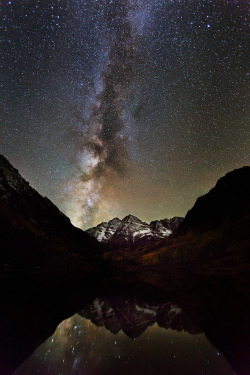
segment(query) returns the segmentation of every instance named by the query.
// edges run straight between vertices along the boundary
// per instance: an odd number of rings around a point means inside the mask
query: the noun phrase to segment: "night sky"
[[[76,225],[86,228],[117,216],[121,218],[130,213],[146,221],[176,216],[184,216],[193,205],[197,197],[205,193],[227,172],[249,163],[249,131],[248,84],[250,73],[248,68],[249,4],[247,0],[39,0],[1,0],[0,5],[1,75],[0,88],[1,108],[0,151],[41,194],[49,197]]]

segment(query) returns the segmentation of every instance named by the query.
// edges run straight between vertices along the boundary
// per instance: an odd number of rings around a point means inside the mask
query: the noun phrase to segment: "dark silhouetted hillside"
[[[138,263],[147,264],[159,264],[171,261],[197,262],[206,262],[208,261],[217,262],[217,265],[228,265],[233,266],[250,262],[250,167],[244,167],[228,173],[223,177],[219,179],[215,186],[205,195],[198,198],[194,206],[187,214],[185,218],[173,235],[147,250],[147,252]]]
[[[53,275],[63,272],[67,272],[72,262],[80,264],[83,260],[90,260],[100,253],[101,248],[101,244],[89,235],[78,228],[74,227],[69,220],[47,197],[43,197],[24,180],[18,172],[8,161],[5,157],[0,156],[0,218],[1,248],[0,257],[1,271],[3,275],[12,268],[33,268],[34,272],[40,272],[45,271]]]

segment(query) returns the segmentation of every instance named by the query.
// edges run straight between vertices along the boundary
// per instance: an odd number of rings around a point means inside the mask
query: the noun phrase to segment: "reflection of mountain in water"
[[[111,332],[115,334],[122,331],[131,338],[138,337],[150,326],[156,322],[160,327],[169,328],[179,331],[183,330],[192,334],[203,332],[215,348],[222,352],[229,363],[237,374],[250,375],[250,334],[249,273],[247,268],[238,275],[216,275],[211,276],[186,274],[182,271],[181,276],[175,269],[175,285],[168,280],[172,279],[170,270],[166,271],[159,279],[159,287],[140,283],[132,282],[133,288],[129,285],[115,281],[107,287],[99,286],[95,291],[90,289],[90,281],[77,287],[59,289],[46,288],[46,295],[35,294],[32,303],[27,304],[26,296],[30,283],[21,286],[17,283],[13,284],[11,296],[12,306],[1,310],[0,331],[4,333],[0,336],[0,374],[10,374],[40,345],[51,335],[61,321],[79,311],[82,316],[92,321],[95,325],[104,327]],[[58,341],[58,348],[52,347],[57,352],[64,352],[59,348],[63,341]],[[84,346],[78,345],[78,353],[84,353]],[[69,371],[65,373],[61,371],[61,375],[68,375]],[[70,350],[72,358],[77,359]],[[83,340],[87,334],[83,332]],[[23,371],[25,375],[31,372]],[[6,301],[10,299],[8,294]]]
[[[150,325],[154,331],[157,327],[156,323],[165,330],[169,328],[175,331],[187,332],[191,334],[204,333],[210,342],[226,359],[236,374],[250,375],[250,325],[249,321],[250,311],[249,299],[246,292],[249,288],[248,278],[244,278],[242,273],[239,279],[233,279],[220,277],[206,278],[207,277],[194,278],[192,283],[188,284],[185,279],[183,285],[179,279],[179,287],[173,287],[161,280],[168,290],[159,289],[148,285],[139,285],[132,290],[123,286],[123,293],[116,292],[111,287],[103,289],[101,293],[87,294],[85,289],[76,291],[73,300],[76,301],[77,294],[80,309],[74,308],[79,312],[72,321],[68,320],[61,325],[66,328],[61,330],[62,334],[56,334],[46,341],[44,350],[40,348],[41,358],[40,363],[34,355],[27,365],[37,366],[41,373],[45,374],[58,375],[56,371],[46,372],[51,363],[43,361],[45,354],[51,352],[51,362],[66,360],[67,366],[63,371],[60,367],[61,375],[78,374],[83,370],[80,364],[86,360],[86,353],[91,346],[91,353],[94,357],[98,355],[98,348],[107,352],[106,359],[110,365],[115,363],[109,356],[108,349],[104,349],[106,336],[102,332],[97,346],[91,344],[93,337],[103,331],[85,329],[81,322],[89,318],[97,327],[104,327],[116,336],[111,342],[120,341],[122,331],[130,338],[142,337],[147,338],[148,334],[142,335]],[[16,342],[16,348],[25,345],[32,335],[38,346],[40,336],[44,341],[44,333],[48,317],[52,320],[59,314],[63,315],[62,305],[58,305],[59,312],[55,308],[39,312],[33,318],[36,324],[27,324],[23,328],[23,316],[21,316],[20,325],[24,334],[20,341],[20,335],[14,338]],[[161,357],[161,368],[166,372],[170,371],[167,359]],[[196,374],[195,370],[186,371],[182,367],[180,372],[174,370],[173,374]],[[24,365],[17,375],[25,375],[33,372]],[[164,350],[165,342],[161,342],[153,355],[157,358],[157,351]],[[197,364],[197,352],[190,350],[193,360]],[[34,326],[38,327],[37,321],[41,324],[41,331],[34,331]],[[150,359],[146,358],[144,366],[152,366]],[[134,371],[137,371],[136,353],[135,355]],[[1,367],[6,359],[1,356]],[[95,372],[106,375],[108,366],[104,372]],[[118,373],[111,370],[110,375]],[[212,373],[216,375],[220,375],[219,371]],[[81,320],[79,314],[86,319]],[[79,361],[79,367],[75,366]],[[228,373],[222,371],[223,375]],[[188,279],[192,278],[188,274]],[[86,294],[86,298],[81,297]],[[53,353],[57,353],[55,358]],[[197,369],[198,373],[202,369]],[[134,372],[139,374],[144,372]]]
[[[157,305],[153,305],[140,301],[136,297],[132,298],[123,297],[119,296],[118,298],[97,298],[85,309],[81,310],[80,315],[91,320],[96,326],[104,326],[113,333],[116,334],[121,330],[129,337],[134,338],[142,334],[148,326],[152,325],[156,322],[160,327],[169,328],[179,331],[183,330],[192,334],[201,332],[201,331],[182,310],[182,309],[175,304],[168,302]]]

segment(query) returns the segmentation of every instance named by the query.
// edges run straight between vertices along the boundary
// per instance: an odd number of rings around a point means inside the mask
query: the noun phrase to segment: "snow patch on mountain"
[[[122,220],[116,217],[108,222],[101,223],[95,227],[88,229],[87,233],[91,235],[101,242],[105,243],[109,246],[114,248],[125,247],[132,247],[150,244],[167,237],[174,232],[183,220],[181,217],[176,217],[169,219],[156,220],[148,223],[142,221],[134,215],[129,214],[125,217]]]

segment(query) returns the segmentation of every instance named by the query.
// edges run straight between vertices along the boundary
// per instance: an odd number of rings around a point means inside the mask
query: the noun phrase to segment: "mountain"
[[[44,272],[55,278],[60,274],[64,275],[69,274],[69,268],[78,266],[78,270],[86,268],[86,262],[92,262],[95,257],[101,259],[104,249],[120,249],[119,257],[124,250],[124,255],[130,261],[132,257],[141,256],[141,260],[136,259],[136,265],[160,264],[175,260],[187,262],[198,262],[222,260],[228,264],[242,264],[250,261],[250,243],[249,238],[250,216],[250,167],[244,167],[228,173],[218,181],[213,189],[205,195],[197,199],[195,205],[187,214],[184,220],[178,217],[153,221],[149,224],[142,221],[133,215],[129,215],[122,219],[115,218],[85,232],[73,226],[70,221],[47,197],[43,197],[25,181],[14,167],[4,157],[0,155],[0,233],[1,237],[0,266],[0,275],[9,274],[11,269],[29,269],[36,273]],[[140,251],[131,253],[132,248]],[[151,253],[153,260],[149,257]]]
[[[101,244],[88,234],[73,226],[70,221],[47,197],[43,197],[34,189],[29,184],[8,161],[2,154],[0,157],[0,233],[1,237],[0,266],[0,274],[5,274],[9,272],[11,268],[28,268],[33,269],[35,273],[45,271],[52,275],[56,275],[61,272],[66,272],[72,262],[75,263],[74,259],[80,256],[86,260],[101,252]]]
[[[121,220],[116,217],[108,222],[104,222],[94,227],[87,230],[86,232],[97,239],[99,241],[106,244],[110,248],[134,248],[140,246],[146,246],[166,237],[175,232],[175,231],[183,220],[181,217],[175,217],[171,219],[166,219],[153,221],[149,224],[142,221],[133,215],[129,214]]]
[[[206,194],[198,198],[193,208],[189,210],[181,226],[181,231],[186,232],[191,229],[207,230],[209,228],[216,227],[226,221],[235,221],[238,219],[250,214],[250,197],[249,193],[250,189],[250,166],[246,166],[239,169],[234,170],[228,173],[217,181],[216,185]]]
[[[156,253],[158,258],[155,262],[162,263],[174,260],[189,262],[195,261],[197,262],[216,261],[218,265],[222,262],[226,265],[234,265],[248,263],[250,262],[250,238],[249,234],[250,222],[250,167],[246,166],[228,173],[217,181],[216,185],[206,194],[198,198],[193,208],[187,214],[185,218],[173,235],[154,246],[150,250],[156,260]]]

